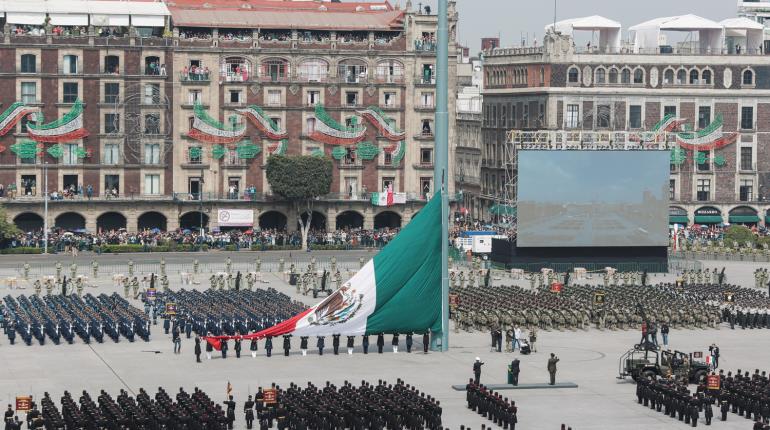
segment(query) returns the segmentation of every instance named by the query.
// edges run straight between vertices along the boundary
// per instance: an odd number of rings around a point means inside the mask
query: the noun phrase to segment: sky
[[[520,201],[591,203],[641,203],[645,191],[649,192],[658,199],[664,199],[662,193],[667,187],[669,176],[669,153],[661,151],[521,151],[519,157],[519,177],[518,192]]]
[[[472,56],[480,51],[480,38],[501,36],[501,46],[520,46],[522,38],[529,34],[529,45],[537,37],[539,45],[544,35],[544,27],[554,20],[554,0],[457,0],[457,7],[460,15],[459,34],[459,43],[469,47]],[[625,0],[556,0],[557,12],[557,20],[596,15],[601,15],[619,22],[623,25],[623,38],[627,39],[627,28],[653,18],[680,15],[691,13],[717,21],[737,16],[737,0],[647,0],[643,1]],[[429,4],[435,12],[437,0],[412,0],[413,8],[417,7],[418,3]],[[390,0],[394,4],[405,4],[407,0]]]

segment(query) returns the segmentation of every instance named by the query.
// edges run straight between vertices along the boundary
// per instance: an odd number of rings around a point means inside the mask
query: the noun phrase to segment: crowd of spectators
[[[212,38],[212,33],[209,31],[187,29],[179,32],[179,39],[191,39],[208,40]]]
[[[185,66],[182,71],[181,75],[181,79],[184,81],[190,80],[195,81],[209,81],[210,72],[208,67],[202,66],[190,65],[192,66]]]

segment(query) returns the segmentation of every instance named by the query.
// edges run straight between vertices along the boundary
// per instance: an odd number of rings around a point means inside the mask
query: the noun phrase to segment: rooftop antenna
[[[557,1],[559,0],[554,0],[554,4],[553,21],[553,30],[554,34],[556,33],[556,29],[557,11]]]

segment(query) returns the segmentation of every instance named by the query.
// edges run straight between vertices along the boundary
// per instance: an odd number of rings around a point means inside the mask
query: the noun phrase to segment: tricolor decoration
[[[372,143],[367,141],[358,143],[356,149],[356,157],[366,161],[374,159],[380,152],[380,149]]]
[[[667,115],[662,119],[649,131],[640,133],[629,136],[629,140],[644,143],[658,143],[664,141],[666,133],[676,131],[687,120],[680,118],[678,118],[673,115]]]
[[[243,159],[251,159],[256,158],[261,151],[261,147],[247,140],[239,143],[236,147],[236,151],[238,158]]]
[[[391,163],[393,167],[398,167],[405,154],[405,141],[399,141],[393,145],[383,149],[384,152],[391,154]]]
[[[716,116],[715,120],[707,127],[696,132],[685,132],[677,134],[677,144],[682,148],[695,151],[707,151],[720,148],[736,142],[738,137],[738,133],[723,133],[723,119],[721,114]]]
[[[310,155],[314,157],[317,157],[321,158],[325,156],[323,150],[317,148],[313,150]]]
[[[288,132],[279,128],[275,121],[268,117],[261,108],[255,105],[251,105],[242,109],[237,109],[236,111],[251,121],[253,125],[263,133],[265,137],[271,140],[280,140],[288,138]]]
[[[273,144],[269,144],[267,148],[270,155],[284,155],[288,147],[288,139],[283,139]]]
[[[374,125],[379,131],[382,136],[391,141],[402,141],[405,137],[405,132],[397,129],[394,125],[395,121],[391,118],[388,118],[382,110],[374,106],[370,106],[363,110],[357,112]]]
[[[233,143],[242,140],[246,131],[246,125],[234,126],[227,126],[213,118],[209,115],[201,104],[196,103],[194,107],[194,117],[192,129],[188,133],[189,137],[202,142],[221,144]]]
[[[54,158],[60,158],[63,154],[63,150],[61,146],[62,145],[56,144],[51,146],[47,149],[47,153]]]
[[[75,102],[71,110],[61,118],[53,122],[42,124],[44,120],[41,112],[35,113],[37,124],[31,123],[27,125],[28,133],[29,137],[36,142],[53,143],[58,143],[81,139],[88,136],[88,132],[83,126],[83,107],[82,103],[78,98]]]
[[[309,137],[315,141],[331,145],[352,145],[362,141],[365,137],[366,127],[357,124],[351,127],[347,127],[342,125],[332,118],[327,113],[319,103],[315,108],[315,116],[317,120],[314,131]]]
[[[258,339],[285,335],[302,336],[329,336],[334,335],[349,336],[372,335],[383,333],[410,333],[441,332],[441,245],[442,237],[440,225],[441,214],[440,193],[436,194],[412,221],[392,240],[354,275],[337,290],[319,303],[293,317],[265,330],[239,336],[243,340]],[[211,336],[204,339],[215,348],[219,349],[222,341],[235,338],[235,336]]]
[[[19,158],[26,159],[31,159],[35,158],[39,155],[41,151],[37,143],[29,140],[25,140],[10,146],[11,151],[16,154]]]
[[[7,134],[21,119],[28,115],[38,112],[40,109],[25,106],[22,102],[13,102],[0,116],[0,136]]]
[[[342,160],[347,154],[347,148],[340,146],[336,146],[332,149],[331,153],[333,158],[337,160]]]
[[[225,156],[226,152],[225,146],[221,145],[213,145],[211,149],[211,155],[213,159],[221,159]]]
[[[670,163],[676,165],[680,165],[684,163],[687,159],[687,155],[686,151],[681,148],[677,146],[671,150]]]
[[[371,193],[371,201],[372,205],[377,206],[392,206],[395,204],[406,204],[406,193],[393,193],[392,183],[384,192],[377,192]]]

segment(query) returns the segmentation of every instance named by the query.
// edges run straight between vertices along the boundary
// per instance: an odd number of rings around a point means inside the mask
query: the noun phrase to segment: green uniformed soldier
[[[92,265],[92,273],[94,280],[95,281],[98,277],[98,273],[99,265],[97,261],[96,260],[92,260],[91,267]]]
[[[122,281],[124,290],[124,298],[128,299],[129,297],[129,288],[130,290],[129,280],[126,276]]]
[[[36,296],[40,296],[41,290],[42,288],[40,280],[39,279],[34,281],[33,285],[35,293]]]
[[[58,260],[55,266],[56,272],[56,276],[57,280],[62,278],[61,277],[62,265]]]
[[[131,280],[131,285],[133,293],[133,297],[137,297],[138,296],[139,288],[139,283],[137,278],[135,277],[134,276]]]
[[[24,280],[28,280],[29,278],[30,269],[30,265],[27,263],[25,263],[23,267],[23,276]]]
[[[199,272],[199,263],[198,259],[194,259],[193,262],[193,273],[197,275]]]
[[[82,278],[77,278],[76,282],[76,286],[77,292],[78,297],[82,297],[82,292],[84,287]]]
[[[166,273],[166,263],[164,258],[162,257],[160,261],[160,272],[161,276],[164,276]]]
[[[331,258],[330,271],[332,273],[336,272],[337,268],[337,260],[335,256],[332,256]]]
[[[209,279],[210,281],[210,289],[212,290],[216,290],[217,278],[215,274],[212,274]]]
[[[227,256],[225,264],[226,266],[226,273],[230,274],[232,269],[232,262],[229,256],[228,258]]]
[[[130,259],[128,262],[128,275],[129,277],[133,277],[134,275],[134,264],[133,260]]]
[[[46,291],[46,295],[49,296],[52,294],[53,287],[53,283],[51,279],[46,279],[45,283]]]
[[[337,289],[341,288],[342,282],[342,278],[341,274],[338,269],[335,274],[335,281],[336,289]]]
[[[257,257],[255,261],[255,268],[257,273],[261,272],[261,258],[259,257]]]
[[[465,288],[465,276],[463,271],[460,271],[459,276],[459,286],[461,289]]]
[[[455,287],[456,280],[455,277],[455,273],[451,271],[449,275],[450,289],[454,289]]]
[[[285,261],[283,257],[282,256],[279,260],[279,267],[278,269],[279,273],[283,274],[285,265]]]
[[[247,289],[250,291],[252,290],[255,280],[254,276],[252,273],[248,273],[246,276],[247,285]]]

